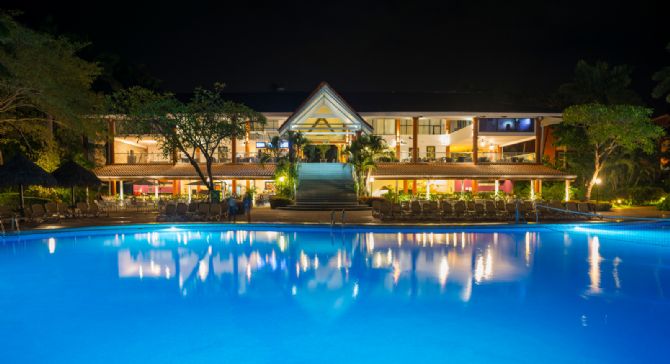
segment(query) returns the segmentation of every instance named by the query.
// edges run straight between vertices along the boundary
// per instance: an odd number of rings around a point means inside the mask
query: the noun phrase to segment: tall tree
[[[223,142],[244,133],[244,126],[247,120],[256,123],[265,123],[265,117],[244,105],[224,100],[221,95],[222,85],[217,84],[212,90],[201,88],[197,88],[192,99],[185,104],[168,93],[159,93],[139,87],[118,91],[109,98],[110,111],[124,119],[124,129],[127,133],[142,135],[152,135],[159,141],[161,149],[165,156],[170,156],[176,152],[181,152],[190,162],[200,179],[210,192],[214,191],[214,177],[212,169],[215,155]],[[197,150],[204,158],[206,163],[202,166],[197,157]]]
[[[670,66],[666,66],[654,74],[652,77],[654,81],[658,82],[658,83],[653,90],[652,96],[656,98],[660,98],[665,97],[666,102],[670,103]],[[668,43],[666,48],[670,53],[670,43]]]
[[[559,143],[565,145],[580,145],[583,150],[589,150],[593,157],[593,173],[587,181],[585,199],[590,199],[592,190],[600,174],[612,155],[619,152],[640,150],[646,153],[653,153],[656,147],[656,142],[664,133],[663,129],[653,124],[650,119],[652,110],[644,107],[628,105],[606,105],[593,103],[573,106],[568,107],[563,113],[563,125],[575,128],[582,133],[567,133],[559,135]]]
[[[10,133],[17,133],[26,144],[33,138],[42,140],[50,138],[54,126],[74,130],[80,135],[94,136],[100,126],[96,119],[91,117],[99,111],[101,98],[91,90],[91,84],[100,73],[100,68],[95,64],[79,58],[78,53],[86,44],[71,41],[66,38],[54,36],[29,29],[16,22],[10,14],[0,12],[0,135],[4,136]]]
[[[597,62],[590,64],[584,60],[579,60],[576,66],[573,80],[560,86],[556,95],[559,106],[563,108],[572,105],[580,104],[597,103],[608,105],[615,104],[640,104],[641,100],[630,88],[632,69],[626,65],[619,65],[611,66],[604,62]]]

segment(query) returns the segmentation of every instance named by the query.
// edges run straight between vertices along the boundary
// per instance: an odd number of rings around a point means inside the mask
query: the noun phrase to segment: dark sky
[[[3,8],[20,9],[26,14],[20,19],[34,27],[50,22],[63,32],[76,34],[93,43],[95,49],[117,53],[129,62],[143,64],[170,91],[185,92],[198,85],[210,85],[216,81],[226,82],[229,91],[268,91],[274,83],[291,90],[308,90],[324,79],[342,91],[447,91],[469,89],[513,90],[518,93],[551,92],[561,83],[568,80],[578,59],[603,60],[614,64],[625,63],[634,67],[635,89],[647,98],[652,86],[651,74],[663,65],[670,64],[670,55],[664,48],[670,40],[670,26],[661,1],[636,0],[622,6],[610,1],[536,1],[520,3],[509,1],[441,1],[434,4],[408,0],[379,2],[313,1],[303,2],[269,1],[204,2],[183,0],[171,5],[156,1],[149,5],[116,1],[89,1],[78,3],[63,1],[40,2],[23,0],[4,2]]]

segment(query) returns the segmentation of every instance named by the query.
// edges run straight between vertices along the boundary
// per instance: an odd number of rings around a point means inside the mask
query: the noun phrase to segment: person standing
[[[251,221],[251,213],[253,198],[252,193],[248,192],[245,195],[243,202],[244,211],[247,218],[247,222],[250,223]]]
[[[237,206],[237,202],[234,195],[231,195],[228,200],[228,213],[229,221],[231,221],[234,223],[236,222]]]

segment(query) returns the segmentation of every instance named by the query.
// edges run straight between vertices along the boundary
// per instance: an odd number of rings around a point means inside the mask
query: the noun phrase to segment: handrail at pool
[[[664,218],[642,217],[621,216],[613,215],[605,215],[594,213],[577,211],[562,209],[540,204],[536,204],[536,210],[539,208],[563,213],[568,214],[572,214],[577,215],[604,220],[606,219],[611,220],[634,221],[645,221],[670,222],[670,218]],[[539,222],[539,217],[540,216],[536,215],[536,222]]]

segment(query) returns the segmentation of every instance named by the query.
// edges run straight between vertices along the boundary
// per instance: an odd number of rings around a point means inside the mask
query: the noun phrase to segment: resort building
[[[340,152],[360,134],[377,134],[386,141],[395,158],[379,163],[370,180],[372,195],[379,195],[390,189],[415,194],[466,192],[511,192],[515,181],[531,181],[531,194],[541,193],[542,181],[565,181],[566,191],[574,176],[543,165],[542,160],[558,161],[562,152],[554,147],[550,128],[561,121],[561,114],[530,107],[520,107],[491,98],[454,94],[359,94],[343,97],[327,83],[321,83],[309,96],[280,92],[261,94],[228,94],[227,98],[242,103],[264,114],[268,120],[265,125],[247,124],[245,135],[222,146],[217,153],[214,173],[222,188],[239,194],[254,186],[257,192],[273,193],[275,164],[259,162],[259,155],[265,152],[272,137],[284,138],[289,131],[302,132],[316,152],[304,157],[313,162],[344,162],[347,158]],[[165,193],[190,195],[206,188],[199,185],[197,175],[187,160],[179,155],[164,156],[155,140],[145,136],[124,134],[122,121],[110,120],[105,166],[95,171],[103,181],[110,181],[110,192],[117,194],[146,194]]]

